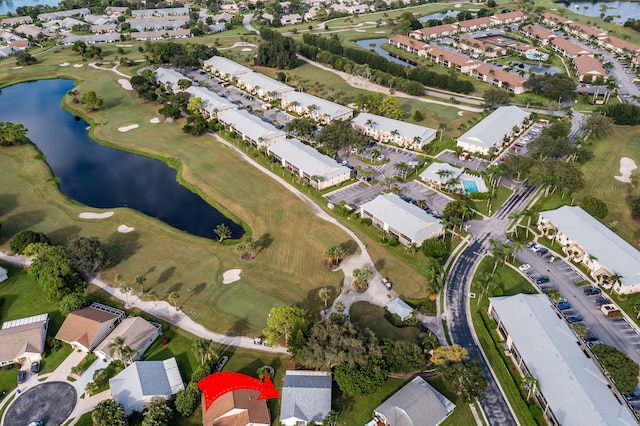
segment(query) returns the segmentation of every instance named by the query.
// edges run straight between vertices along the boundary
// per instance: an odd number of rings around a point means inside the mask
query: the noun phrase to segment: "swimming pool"
[[[525,56],[527,59],[534,60],[543,60],[543,61],[548,59],[548,55],[540,52],[529,52],[531,53],[526,53]]]
[[[477,183],[473,180],[462,180],[462,184],[464,188],[467,193],[479,192],[478,189]]]

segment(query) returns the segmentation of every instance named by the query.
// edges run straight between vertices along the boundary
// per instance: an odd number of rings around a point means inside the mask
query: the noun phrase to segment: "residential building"
[[[131,351],[131,355],[124,362],[131,362],[140,359],[148,348],[162,333],[162,329],[161,325],[150,322],[141,317],[128,317],[121,322],[95,349],[94,353],[99,357],[108,361],[121,358],[119,353],[111,353],[111,349],[109,346],[113,340],[119,337],[123,338],[126,345]]]
[[[188,15],[190,11],[190,7],[180,7],[176,8],[171,8],[151,9],[131,10],[131,16],[134,18],[167,17],[168,16],[184,16]]]
[[[224,12],[233,14],[237,14],[241,12],[241,8],[235,3],[237,2],[228,2],[230,3],[225,3],[220,6],[220,9]]]
[[[221,56],[214,56],[204,62],[204,69],[211,74],[219,77],[222,79],[227,81],[235,79],[246,73],[252,72],[252,70],[233,61]]]
[[[540,405],[549,425],[636,425],[637,421],[620,395],[616,394],[612,383],[608,380],[576,336],[575,333],[555,310],[549,298],[543,294],[527,295],[523,293],[512,296],[490,298],[489,314],[498,324],[497,331],[505,341],[505,350],[512,358],[523,376],[529,374],[538,382],[531,390],[532,398]]]
[[[418,247],[427,239],[439,236],[444,232],[444,228],[440,222],[420,208],[403,200],[396,194],[390,193],[378,195],[375,199],[364,204],[360,208],[360,214],[362,218],[368,218],[372,220],[373,225],[379,228],[397,238],[400,243],[404,245],[416,244]]]
[[[266,400],[259,400],[260,392],[255,390],[235,390],[224,394],[213,401],[209,408],[205,409],[204,394],[202,398],[203,421],[203,426],[270,426],[271,422]]]
[[[571,20],[548,12],[542,13],[543,22],[544,24],[553,28],[569,26],[567,25],[574,23]]]
[[[32,362],[41,360],[46,338],[48,323],[48,314],[38,315],[4,322],[0,331],[0,366],[16,363]]]
[[[628,54],[635,56],[640,53],[640,46],[620,38],[611,35],[607,35],[600,38],[600,43],[603,47],[616,53],[625,55]]]
[[[56,335],[55,338],[70,344],[73,347],[88,352],[92,350],[124,319],[125,315],[123,311],[95,302],[88,307],[69,313]]]
[[[591,51],[580,46],[572,42],[561,37],[557,37],[550,41],[552,49],[564,56],[572,59],[578,56],[583,55],[594,55]]]
[[[186,38],[191,37],[191,33],[189,29],[180,29],[178,30],[172,30],[150,31],[143,31],[130,33],[132,39],[140,41],[143,40],[154,40],[165,39],[182,38]]]
[[[301,15],[297,14],[288,14],[286,15],[282,15],[280,19],[282,25],[289,25],[301,23],[303,19]]]
[[[606,71],[602,65],[599,60],[591,56],[583,55],[585,56],[579,56],[573,59],[573,61],[576,71],[576,75],[579,81],[581,82],[585,81],[585,77],[589,77],[588,81],[593,81],[600,77],[606,80],[608,76]]]
[[[441,25],[414,30],[410,35],[412,37],[421,40],[425,41],[451,36],[458,32],[458,26],[451,24],[445,24]]]
[[[390,45],[408,52],[409,53],[418,55],[422,51],[426,50],[430,45],[411,37],[404,35],[397,34],[390,37],[388,41]]]
[[[483,63],[471,70],[470,75],[473,77],[495,86],[517,94],[524,93],[525,89],[524,84],[526,80],[523,76],[517,75],[496,67]]]
[[[320,153],[315,149],[303,143],[296,139],[283,139],[267,147],[267,153],[272,156],[280,163],[294,174],[304,179],[313,184],[316,189],[321,190],[341,183],[351,178],[351,170],[344,166],[339,165],[336,160]]]
[[[83,20],[87,23],[100,26],[100,25],[115,24],[115,20],[105,16],[95,15],[87,15],[83,17]]]
[[[607,37],[608,33],[595,27],[575,22],[567,25],[565,29],[568,33],[573,35],[583,40],[588,41],[597,42],[601,38]]]
[[[532,39],[537,40],[543,45],[547,45],[553,39],[557,37],[557,35],[539,26],[535,25],[526,25],[521,30],[522,34],[526,37]]]
[[[41,28],[34,25],[22,24],[14,29],[14,32],[18,34],[22,34],[25,36],[30,36],[37,39],[40,34],[49,35],[49,32]]]
[[[497,14],[489,18],[494,22],[495,26],[496,25],[510,24],[524,20],[526,17],[525,13],[520,10],[514,10],[514,11]]]
[[[456,41],[454,41],[455,45],[462,50],[469,51],[475,55],[493,58],[506,55],[507,49],[498,45],[469,37],[467,36],[462,36]]]
[[[514,128],[521,126],[530,114],[515,106],[504,106],[497,109],[464,134],[457,139],[457,146],[468,152],[479,153],[485,155],[489,155],[492,148],[498,148],[502,145],[504,138],[511,136],[514,132]]]
[[[69,17],[78,16],[82,17],[91,14],[90,10],[87,8],[82,8],[78,9],[74,9],[59,11],[48,13],[44,13],[37,15],[37,19],[41,21],[49,21],[60,20]]]
[[[219,112],[231,109],[236,109],[236,105],[231,103],[228,99],[220,96],[208,89],[198,86],[192,86],[184,90],[192,97],[200,98],[205,112],[209,119],[213,119],[216,118]]]
[[[240,75],[237,79],[237,83],[238,87],[257,96],[261,99],[269,101],[282,98],[280,97],[289,92],[293,92],[295,89],[277,80],[271,78],[259,73],[253,72],[249,72]]]
[[[20,16],[2,19],[2,25],[6,26],[10,26],[24,24],[32,24],[33,20],[31,16],[25,15],[27,16]]]
[[[420,150],[429,143],[435,139],[437,131],[434,129],[368,113],[361,113],[352,120],[352,124],[354,128],[375,139],[381,142],[389,143],[393,143],[406,148]]]
[[[387,303],[386,308],[390,313],[398,316],[402,321],[406,321],[413,316],[414,309],[401,299],[398,296]]]
[[[157,16],[159,17],[141,18],[134,18],[127,20],[133,30],[134,29],[140,31],[154,30],[157,31],[165,29],[171,29],[175,30],[182,29],[183,26],[187,24],[190,19],[189,16]]]
[[[292,111],[300,115],[307,116],[323,124],[327,124],[335,120],[345,120],[353,118],[353,109],[303,92],[291,91],[282,95],[281,102],[282,108],[288,111]]]
[[[71,31],[74,26],[81,26],[88,25],[86,22],[76,19],[69,17],[63,19],[58,22],[59,28],[67,30]]]
[[[96,33],[100,34],[105,33],[115,33],[117,29],[117,28],[116,24],[104,24],[102,25],[91,25],[90,30],[92,33]]]
[[[221,124],[240,135],[242,139],[250,142],[259,147],[265,147],[273,144],[285,138],[286,133],[277,129],[272,125],[263,121],[258,117],[244,110],[229,109],[218,113],[218,119]]]
[[[281,394],[281,401],[280,422],[286,426],[298,426],[306,424],[321,423],[331,410],[331,399],[332,381],[330,372],[316,371],[287,370],[285,376]]]
[[[457,22],[455,25],[458,27],[458,32],[465,32],[476,31],[487,28],[497,24],[489,17],[479,17],[481,18],[476,18]]]
[[[554,210],[539,212],[538,229],[562,246],[562,251],[569,256],[572,261],[584,264],[589,269],[591,277],[604,283],[607,287],[606,281],[614,281],[613,290],[620,294],[628,294],[640,291],[640,252],[599,221],[594,218],[578,206],[564,206]]]
[[[102,34],[87,35],[85,36],[69,35],[65,36],[60,42],[61,44],[68,45],[72,45],[77,41],[81,41],[87,44],[106,43],[118,42],[121,41],[121,37],[119,33],[104,33]]]
[[[111,17],[116,17],[116,18],[127,13],[125,12],[130,8],[126,7],[121,7],[107,6],[104,11],[104,15]]]
[[[442,423],[455,409],[455,405],[423,379],[419,376],[416,377],[385,401],[381,405],[374,409],[374,413],[377,418],[382,421],[382,425],[387,426],[436,426]]]
[[[448,163],[442,163],[434,162],[425,169],[419,176],[423,181],[436,188],[448,186],[451,181],[456,181],[464,173],[464,169],[453,166]]]
[[[109,380],[112,397],[118,404],[122,404],[127,417],[134,411],[143,412],[149,402],[155,398],[168,399],[184,388],[184,384],[178,367],[174,357],[163,361],[137,361],[130,365],[114,377]]]
[[[170,68],[163,68],[161,67],[154,71],[154,74],[158,82],[169,88],[174,92],[178,91],[180,90],[179,81],[182,80],[187,80],[191,81],[189,78],[178,72]]]
[[[5,269],[1,267],[0,268],[0,283],[8,279],[8,271]]]
[[[420,53],[420,54],[433,62],[449,68],[453,68],[460,72],[467,74],[480,65],[480,63],[466,56],[441,48],[431,46]]]

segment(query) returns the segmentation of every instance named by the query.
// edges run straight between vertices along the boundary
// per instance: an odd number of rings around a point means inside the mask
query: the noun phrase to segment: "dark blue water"
[[[573,12],[582,15],[594,17],[600,17],[603,12],[605,16],[613,16],[613,23],[623,23],[628,19],[640,19],[640,3],[633,1],[610,1],[600,2],[586,1],[584,2],[572,1],[570,2],[560,2],[559,4],[569,9]],[[606,10],[602,7],[606,5]]]
[[[9,12],[14,13],[18,7],[42,5],[56,6],[61,0],[0,0],[0,15],[5,15]]]
[[[23,124],[28,130],[28,136],[46,156],[47,161],[56,177],[60,178],[60,189],[64,194],[81,203],[96,208],[105,209],[128,207],[159,219],[176,228],[198,236],[215,238],[213,228],[223,222],[231,229],[234,238],[242,237],[243,231],[241,227],[227,218],[197,195],[176,182],[176,171],[160,161],[132,154],[98,144],[90,138],[86,129],[88,124],[60,107],[63,96],[74,87],[73,81],[57,79],[18,84],[1,90],[0,96],[0,120]]]
[[[388,42],[388,38],[378,38],[374,39],[361,40],[357,41],[356,40],[356,44],[365,49],[369,50],[373,50],[381,56],[388,60],[402,65],[407,66],[414,68],[415,66],[404,61],[398,58],[393,56],[388,52],[380,47],[381,45]],[[410,57],[410,54],[406,55]]]

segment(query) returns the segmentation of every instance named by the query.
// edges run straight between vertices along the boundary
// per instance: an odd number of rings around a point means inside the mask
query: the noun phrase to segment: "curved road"
[[[492,238],[504,240],[506,231],[509,221],[508,216],[511,211],[522,209],[535,193],[535,187],[518,186],[514,193],[491,219],[480,221],[469,221],[469,230],[474,236],[473,242],[463,251],[454,263],[450,271],[449,278],[445,291],[445,306],[447,325],[453,342],[467,349],[470,359],[478,361],[482,367],[488,386],[483,399],[480,404],[490,425],[517,425],[518,423],[495,378],[485,359],[476,339],[475,333],[472,328],[469,306],[469,291],[474,272],[482,259],[482,254],[488,247],[488,240]]]

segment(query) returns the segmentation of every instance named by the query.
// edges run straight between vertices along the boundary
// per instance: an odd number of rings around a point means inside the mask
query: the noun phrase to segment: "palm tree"
[[[109,351],[112,358],[116,353],[120,359],[125,363],[130,360],[130,358],[132,351],[126,343],[125,338],[121,336],[117,336],[111,340],[108,346]]]
[[[274,371],[273,367],[272,367],[268,365],[265,365],[257,369],[256,373],[257,373],[259,379],[262,380],[267,376],[268,376],[273,379]]]
[[[518,241],[513,241],[511,245],[511,247],[513,255],[513,260],[515,263],[515,258],[517,253],[522,251],[524,247],[523,243],[522,243]]]
[[[339,313],[343,313],[346,308],[346,307],[345,303],[341,300],[339,300],[334,303],[335,310]]]
[[[358,288],[367,288],[369,280],[373,274],[372,268],[368,265],[361,268],[357,268],[353,270],[352,274],[355,280],[355,283]]]
[[[135,277],[135,281],[140,287],[140,291],[141,295],[144,295],[144,290],[143,285],[146,281],[147,280],[145,275],[141,274],[139,274]]]
[[[481,294],[478,300],[478,305],[479,305],[484,295],[487,294],[491,295],[493,290],[498,286],[498,282],[495,278],[495,274],[482,273],[478,279],[478,282],[482,288]]]
[[[417,243],[411,243],[405,246],[405,251],[409,254],[413,256],[420,250],[416,244]]]
[[[426,332],[422,332],[418,335],[420,342],[425,350],[426,351],[434,349],[440,346],[440,343],[436,335],[430,329]]]
[[[447,128],[447,124],[443,122],[440,122],[438,127],[439,133],[440,131],[439,138],[440,143],[442,140],[443,135]]]
[[[125,295],[126,300],[126,304],[125,306],[129,304],[128,301],[128,293],[130,292],[132,288],[130,284],[126,282],[122,281],[124,282],[120,282],[119,289],[119,291]]]
[[[157,292],[155,290],[151,290],[146,293],[146,297],[153,301],[154,302],[154,306],[156,306],[158,298],[159,297]]]
[[[527,395],[527,402],[529,401],[531,397],[535,392],[535,390],[538,384],[538,380],[529,373],[527,373],[523,379],[522,383],[523,389],[524,389],[528,392]]]
[[[237,246],[237,250],[240,251],[244,251],[249,254],[250,258],[254,258],[254,252],[256,247],[252,237],[247,237],[244,241]]]
[[[167,297],[167,301],[168,299],[169,303],[173,304],[176,311],[178,311],[177,303],[180,297],[179,293],[175,291],[172,291]]]
[[[394,169],[399,170],[402,177],[402,179],[406,179],[408,170],[410,169],[410,166],[405,162],[398,162],[393,165]]]
[[[192,344],[192,349],[196,357],[200,360],[201,364],[205,364],[206,361],[218,360],[218,356],[214,348],[214,344],[212,340],[202,339],[195,339]]]
[[[320,299],[324,302],[325,308],[326,310],[328,300],[331,298],[331,292],[332,294],[331,288],[327,287],[323,287],[319,289],[318,294]]]
[[[221,242],[225,239],[230,238],[232,234],[230,229],[226,224],[222,223],[221,223],[214,228],[214,232],[218,237],[218,241]]]
[[[561,294],[559,290],[557,289],[552,289],[548,291],[547,294],[552,301],[557,305],[559,303],[561,296]]]

